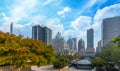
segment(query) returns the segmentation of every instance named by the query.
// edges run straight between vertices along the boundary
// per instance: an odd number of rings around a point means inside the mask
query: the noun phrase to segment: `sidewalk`
[[[46,66],[41,66],[39,67],[35,66],[31,66],[31,70],[34,71],[61,71],[59,69],[55,69],[54,70],[53,65],[50,65]]]

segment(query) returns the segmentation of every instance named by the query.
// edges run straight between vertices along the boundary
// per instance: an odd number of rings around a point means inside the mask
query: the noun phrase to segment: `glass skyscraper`
[[[94,31],[91,27],[91,29],[88,29],[87,32],[87,48],[94,48]]]
[[[85,43],[83,39],[80,39],[78,42],[78,51],[80,52],[82,50],[86,51],[85,50]]]
[[[120,36],[120,16],[115,16],[117,17],[108,18],[104,19],[102,25],[102,46],[104,46],[110,43],[110,41],[116,37]]]
[[[36,40],[40,40],[48,45],[50,45],[52,42],[52,30],[45,26],[35,25],[37,26],[33,26],[32,29],[32,39]]]

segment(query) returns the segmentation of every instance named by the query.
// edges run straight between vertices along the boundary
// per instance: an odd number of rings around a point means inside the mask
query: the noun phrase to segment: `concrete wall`
[[[19,71],[16,69],[11,66],[0,66],[0,71]],[[25,68],[20,71],[31,71],[31,70],[30,66],[29,68]]]

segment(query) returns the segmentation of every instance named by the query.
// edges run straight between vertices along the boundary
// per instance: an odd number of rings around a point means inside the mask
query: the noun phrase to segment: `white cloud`
[[[70,9],[72,8],[66,7],[62,10],[57,12],[58,15],[64,17],[64,14],[72,10]]]
[[[75,33],[73,29],[67,29],[69,30],[65,30],[63,36],[67,37],[74,36],[75,38],[76,34],[75,36],[76,32]]]
[[[1,21],[0,19],[1,25],[0,23],[1,27],[0,25],[0,30],[4,32],[10,32],[10,25],[12,21],[13,23],[13,33],[17,35],[21,34],[25,36],[26,38],[27,36],[31,37],[31,32],[30,34],[31,30],[32,25],[31,27],[30,23],[22,25],[23,24],[19,24],[15,21],[17,20],[15,20],[10,17],[6,16],[7,15],[3,12],[0,13],[1,15]]]
[[[54,1],[55,0],[46,0],[46,1],[41,4],[43,5],[47,5]]]
[[[12,18],[18,21],[24,18],[28,18],[30,14],[32,14],[34,11],[35,13],[36,7],[38,4],[38,0],[17,0],[12,4],[14,5],[9,8],[10,14]]]
[[[109,6],[105,7],[102,9],[98,9],[94,17],[94,23],[97,24],[101,24],[103,19],[106,18],[117,16],[120,16],[120,4],[116,4]]]
[[[0,15],[3,17],[7,15],[3,12],[0,13]]]
[[[74,29],[73,31],[77,33],[75,34],[78,36],[76,36],[78,39],[83,38],[85,41],[86,42],[86,37],[87,29],[90,29],[92,27],[91,22],[92,22],[92,18],[88,16],[79,16],[78,18],[71,22],[71,27],[75,28]],[[85,43],[85,44],[86,44],[87,43]]]
[[[53,39],[58,32],[59,32],[63,33],[64,29],[63,23],[62,25],[59,19],[50,19],[48,20],[47,20],[45,25],[50,28],[52,29],[53,37]]]
[[[92,18],[91,17],[85,16],[79,16],[78,18],[71,22],[71,26],[77,31],[80,31],[78,30],[83,31],[84,29],[84,31],[90,28],[91,26],[92,20],[91,22]]]

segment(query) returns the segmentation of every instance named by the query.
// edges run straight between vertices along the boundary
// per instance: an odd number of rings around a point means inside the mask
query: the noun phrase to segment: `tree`
[[[120,52],[120,42],[119,44],[120,40],[120,37],[116,37],[116,38],[112,40],[110,44],[109,44],[105,47],[104,48],[100,54],[98,56],[102,58],[105,58],[108,63],[111,62],[112,64],[116,64],[120,66],[120,54],[119,56]]]
[[[120,36],[117,37],[110,42],[114,43],[115,48],[116,47],[119,47],[120,49]]]
[[[55,58],[54,57],[54,51],[52,46],[50,45],[51,46],[46,46],[46,44],[41,41],[35,40],[33,40],[29,38],[24,38],[21,36],[17,36],[13,34],[6,33],[0,32],[0,65],[6,65],[10,66],[9,65],[19,69],[22,68],[30,67],[32,65],[36,65],[40,66],[45,65],[52,64]]]
[[[103,58],[95,58],[91,60],[92,63],[95,67],[96,65],[96,71],[104,71],[102,67],[106,65],[107,63],[105,59]]]
[[[94,66],[98,66],[101,67],[106,65],[106,60],[103,58],[95,58],[91,60],[91,61]]]
[[[62,68],[68,65],[69,60],[64,56],[59,56],[61,57],[56,58],[53,64],[54,68]]]

